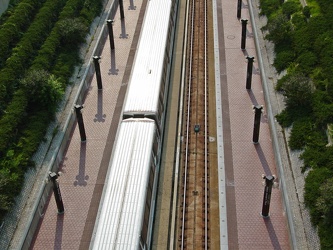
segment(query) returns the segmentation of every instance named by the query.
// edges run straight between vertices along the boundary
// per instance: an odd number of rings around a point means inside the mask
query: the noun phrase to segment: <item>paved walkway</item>
[[[287,221],[282,203],[281,193],[279,189],[273,189],[272,193],[269,219],[260,216],[262,207],[264,189],[262,175],[272,175],[277,173],[267,115],[263,114],[261,119],[259,140],[259,144],[253,144],[252,140],[254,120],[252,105],[265,105],[260,76],[260,70],[256,60],[254,64],[251,90],[247,90],[245,86],[246,82],[247,63],[246,56],[252,56],[257,57],[247,4],[243,1],[242,19],[248,19],[246,42],[246,49],[241,51],[241,34],[242,26],[236,15],[237,11],[237,1],[230,1],[222,0],[217,2],[217,12],[219,49],[218,54],[220,62],[219,68],[220,74],[220,82],[217,91],[221,92],[224,158],[225,180],[226,194],[226,200],[228,245],[229,249],[266,249],[289,249],[290,245],[287,225]]]
[[[113,28],[115,43],[115,50],[111,52],[108,37],[101,53],[102,58],[100,64],[102,78],[103,90],[98,90],[95,75],[92,80],[84,102],[83,117],[87,138],[86,142],[81,142],[78,126],[74,127],[60,170],[64,174],[59,177],[59,182],[65,209],[65,213],[57,216],[57,207],[52,193],[43,218],[30,249],[88,249],[90,242],[101,195],[104,185],[105,178],[119,121],[123,101],[127,86],[139,33],[142,22],[146,1],[135,1],[135,6],[132,1],[124,3],[124,13],[125,19],[121,20],[119,8],[115,14]]]

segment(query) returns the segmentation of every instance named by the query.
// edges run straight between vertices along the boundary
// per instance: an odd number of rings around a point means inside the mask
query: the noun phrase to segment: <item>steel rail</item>
[[[186,200],[187,177],[188,163],[189,132],[190,114],[190,106],[191,96],[189,92],[187,103],[187,111],[186,132],[186,136],[185,157],[184,178],[183,199],[183,204],[182,223],[181,244],[181,249],[183,250],[184,248],[184,238],[185,222]],[[191,76],[192,72],[193,43],[194,21],[194,4],[195,0],[192,0],[192,14],[190,34],[190,48],[189,63],[190,61],[189,70],[189,76]],[[188,89],[191,89],[191,83],[192,85],[191,77],[189,77]]]
[[[207,0],[205,0],[205,10],[204,8],[205,14],[205,23],[204,30],[205,34],[204,39],[204,44],[205,48],[204,55],[205,65],[204,63],[205,70],[204,74],[205,84],[205,94],[204,92],[205,98],[205,119],[205,129],[204,127],[205,133],[205,184],[205,234],[205,249],[207,250],[208,248],[208,179],[207,181],[208,175],[208,143],[207,139],[208,135],[208,127],[207,123],[208,117],[207,111],[208,113],[207,106],[208,106],[207,99],[207,47]]]

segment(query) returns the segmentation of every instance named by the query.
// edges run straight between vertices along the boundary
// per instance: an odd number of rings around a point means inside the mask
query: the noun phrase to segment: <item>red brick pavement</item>
[[[252,144],[254,117],[252,105],[265,105],[258,64],[255,60],[252,81],[252,90],[245,89],[247,65],[246,55],[257,57],[247,4],[243,0],[242,19],[248,19],[246,46],[245,52],[241,50],[241,32],[242,26],[236,15],[237,1],[222,0],[221,6],[223,21],[218,23],[223,25],[224,43],[219,45],[225,48],[225,57],[221,59],[222,68],[221,73],[226,72],[225,80],[221,83],[222,92],[223,120],[229,116],[230,124],[224,124],[225,141],[231,139],[231,151],[229,159],[225,159],[226,165],[227,179],[227,202],[234,199],[235,207],[227,207],[228,223],[229,249],[266,249],[290,249],[287,227],[287,222],[282,203],[281,193],[279,189],[273,189],[270,210],[270,217],[265,219],[260,215],[262,207],[263,195],[262,174],[268,175],[277,174],[267,116],[263,114],[260,127],[259,144]],[[233,189],[235,193],[231,193],[228,198],[228,189]],[[231,235],[234,229],[238,236]],[[236,221],[229,220],[236,217]],[[229,217],[229,213],[235,215]]]
[[[78,127],[74,128],[72,136],[69,141],[67,151],[64,156],[63,162],[59,169],[64,173],[58,178],[66,213],[57,216],[57,209],[53,194],[50,199],[31,248],[36,249],[88,249],[94,225],[100,197],[102,192],[109,159],[114,138],[119,120],[119,116],[125,91],[130,71],[130,67],[133,60],[134,52],[131,48],[135,48],[138,36],[139,25],[142,20],[145,4],[140,1],[135,1],[135,8],[129,8],[125,2],[124,7],[125,20],[121,21],[119,10],[114,17],[113,29],[115,41],[115,51],[111,53],[108,38],[101,54],[102,58],[100,64],[102,78],[103,90],[98,91],[96,77],[94,76],[84,101],[83,118],[87,138],[86,142],[81,142]]]

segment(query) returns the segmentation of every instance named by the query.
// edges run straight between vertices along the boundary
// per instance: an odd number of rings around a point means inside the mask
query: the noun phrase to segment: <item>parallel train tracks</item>
[[[179,199],[178,224],[178,249],[209,249],[209,184],[208,143],[208,85],[207,81],[208,77],[207,72],[207,0],[190,0],[188,3],[188,21],[187,52],[186,62],[187,80],[186,93],[184,99],[184,107],[185,113],[183,117],[183,122],[182,165],[181,194]]]

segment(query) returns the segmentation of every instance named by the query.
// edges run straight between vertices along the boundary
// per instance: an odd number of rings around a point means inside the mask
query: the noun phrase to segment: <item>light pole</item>
[[[53,186],[53,191],[57,206],[58,212],[58,214],[63,214],[64,212],[64,207],[62,198],[58,181],[57,179],[58,179],[59,174],[58,174],[54,172],[50,172],[49,174],[49,178],[52,182]]]
[[[241,17],[241,12],[242,4],[242,0],[238,0],[237,9],[237,18],[240,19]]]
[[[248,56],[246,57],[248,61],[247,70],[246,87],[246,89],[251,89],[252,78],[252,74],[253,68],[254,57],[250,57]]]
[[[109,35],[110,43],[111,50],[114,50],[115,48],[114,40],[113,29],[113,23],[114,21],[109,19],[109,20],[106,21],[107,23]]]
[[[269,217],[269,212],[271,196],[272,189],[274,184],[274,181],[275,177],[273,176],[269,175],[267,176],[263,176],[263,177],[265,184],[263,200],[262,209],[261,215],[266,218]]]
[[[241,49],[244,50],[245,50],[246,40],[246,28],[248,20],[246,19],[241,19],[242,27],[241,42]]]
[[[95,69],[97,82],[98,88],[98,90],[101,90],[102,88],[102,83],[101,74],[99,62],[100,58],[99,56],[93,56],[94,65]]]
[[[124,19],[124,11],[123,4],[123,0],[119,0],[120,13],[121,19]]]
[[[79,128],[80,135],[81,139],[82,142],[86,141],[86,136],[85,129],[83,121],[83,118],[81,110],[83,109],[83,106],[81,105],[75,105],[74,107],[75,111],[78,124]]]
[[[258,105],[253,107],[255,115],[254,120],[253,138],[253,143],[258,143],[260,127],[260,123],[261,117],[263,107],[262,105],[260,106]]]

